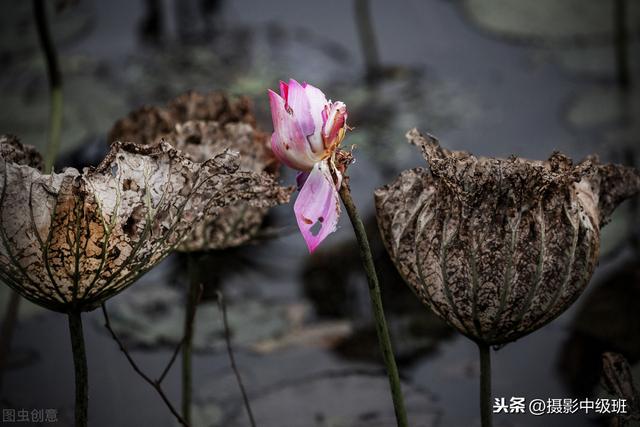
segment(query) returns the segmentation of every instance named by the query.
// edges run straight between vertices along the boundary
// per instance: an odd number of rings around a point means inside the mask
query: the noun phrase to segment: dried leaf
[[[636,387],[634,381],[629,364],[625,357],[620,354],[611,352],[607,352],[602,355],[603,366],[602,379],[602,384],[606,390],[614,396],[620,399],[625,399],[627,407],[626,415],[621,415],[620,418],[627,421],[630,419],[640,420],[640,393]],[[626,425],[623,423],[617,423],[615,422],[610,425]]]
[[[18,138],[12,135],[0,135],[0,156],[7,161],[22,165],[26,165],[42,171],[43,165],[43,159],[39,152],[32,146],[28,145],[23,145],[19,142]]]
[[[559,315],[579,296],[591,277],[598,258],[600,228],[618,203],[640,190],[640,174],[636,170],[615,165],[600,165],[594,157],[574,166],[568,157],[556,152],[546,161],[532,161],[514,157],[508,159],[478,158],[464,152],[454,152],[441,148],[435,139],[412,130],[407,135],[410,142],[422,148],[428,167],[404,171],[394,183],[378,189],[375,194],[378,222],[385,245],[400,273],[421,300],[456,329],[473,339],[497,345],[514,340],[541,327]]]
[[[81,173],[71,167],[58,174],[44,175],[32,167],[15,163],[2,157],[0,161],[1,190],[0,201],[0,278],[22,295],[36,303],[56,311],[90,310],[133,283],[181,242],[194,226],[206,216],[215,216],[226,206],[245,199],[262,209],[277,192],[273,182],[253,173],[238,171],[237,156],[226,151],[203,163],[194,163],[165,141],[147,146],[115,142],[106,157],[97,168],[87,168]]]
[[[222,126],[228,123],[243,122],[255,127],[256,123],[255,119],[251,112],[250,102],[248,98],[242,97],[232,101],[227,98],[224,94],[217,92],[202,94],[195,92],[188,92],[172,100],[164,107],[146,106],[130,113],[129,116],[116,122],[109,135],[109,142],[118,141],[131,141],[143,144],[149,144],[154,142],[159,138],[172,132],[176,124],[192,120],[213,121],[217,122]]]
[[[224,95],[217,93],[203,95],[193,92],[181,96],[170,102],[165,108],[147,107],[132,113],[128,117],[117,122],[110,134],[110,139],[122,139],[148,144],[164,138],[195,162],[202,162],[227,149],[239,152],[240,169],[265,176],[268,182],[277,177],[278,163],[268,144],[268,135],[255,128],[255,120],[250,110],[248,98],[243,98],[231,103]],[[292,188],[276,187],[274,182],[273,187],[265,188],[265,193],[260,197],[267,198],[270,193],[271,197],[263,210],[252,208],[246,202],[227,207],[217,218],[209,218],[194,230],[178,249],[184,251],[194,251],[238,246],[252,239],[257,233],[270,206],[288,201]]]

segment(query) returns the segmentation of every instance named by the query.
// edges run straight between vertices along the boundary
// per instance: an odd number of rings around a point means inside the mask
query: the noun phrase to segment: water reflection
[[[598,384],[602,368],[602,353],[610,351],[617,352],[625,355],[632,365],[640,361],[640,318],[637,314],[637,305],[640,300],[640,264],[637,258],[632,258],[622,264],[601,281],[595,285],[581,306],[572,323],[569,335],[559,354],[558,367],[560,375],[569,390],[576,396],[591,395]]]
[[[348,241],[340,244],[328,245],[317,250],[304,265],[302,279],[305,296],[310,300],[319,318],[345,318],[353,322],[355,329],[353,334],[338,344],[335,349],[338,354],[349,359],[360,360],[379,363],[380,357],[375,329],[369,306],[366,279],[362,270],[358,245],[353,241]],[[398,363],[408,363],[435,350],[439,342],[452,336],[454,331],[422,305],[402,279],[388,256],[377,231],[377,223],[374,216],[365,219],[365,226],[369,235],[372,252],[379,277],[384,305]]]

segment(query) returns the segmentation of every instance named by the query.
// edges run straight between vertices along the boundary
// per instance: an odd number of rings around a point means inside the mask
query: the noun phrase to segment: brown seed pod
[[[251,113],[248,98],[241,98],[232,102],[219,92],[203,95],[191,91],[173,100],[164,108],[146,107],[131,113],[128,117],[117,122],[110,134],[110,139],[120,139],[133,141],[142,144],[152,143],[161,138],[165,139],[195,162],[203,162],[225,150],[230,150],[239,153],[240,170],[266,175],[271,178],[277,178],[279,165],[268,144],[268,135],[255,128],[255,119]],[[250,241],[258,231],[269,208],[257,209],[250,207],[248,203],[242,202],[228,207],[215,218],[209,218],[194,229],[190,236],[179,246],[178,251],[194,251],[234,247]],[[293,188],[273,187],[269,193],[275,197],[270,200],[270,205],[287,202]]]
[[[126,117],[117,121],[111,130],[108,139],[110,143],[114,141],[131,141],[146,144],[154,143],[158,139],[173,132],[176,124],[194,120],[214,121],[223,126],[229,123],[247,123],[255,128],[256,120],[252,113],[249,99],[245,97],[240,97],[232,101],[222,93],[218,92],[203,94],[195,92],[188,92],[173,99],[165,107],[145,106],[132,112]]]
[[[465,152],[454,152],[441,148],[435,138],[422,136],[415,128],[407,134],[409,141],[421,148],[429,167],[404,171],[395,182],[377,190],[375,195],[378,223],[386,248],[402,276],[423,302],[457,330],[474,340],[496,345],[512,341],[545,325],[569,307],[581,293],[590,279],[598,259],[600,231],[617,205],[640,190],[640,174],[637,170],[617,165],[600,165],[596,158],[589,158],[577,165],[561,153],[555,153],[546,161],[532,161],[514,157],[505,159],[475,157]]]
[[[45,175],[32,167],[13,162],[12,157],[3,150],[0,160],[0,278],[23,296],[40,305],[58,311],[90,310],[133,283],[144,273],[161,260],[185,238],[194,226],[206,216],[215,217],[223,208],[244,199],[259,208],[263,208],[281,195],[277,186],[266,176],[238,170],[237,154],[224,152],[202,163],[195,163],[166,142],[144,146],[137,144],[116,142],[98,168],[86,168],[82,173],[69,167],[60,173]],[[16,146],[18,151],[25,151],[24,147]]]

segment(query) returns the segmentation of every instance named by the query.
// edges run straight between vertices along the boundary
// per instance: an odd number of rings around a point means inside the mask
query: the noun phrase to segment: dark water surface
[[[144,1],[84,1],[53,19],[65,80],[65,114],[63,152],[57,165],[85,165],[96,161],[106,149],[106,135],[113,122],[141,103],[163,103],[186,90],[224,90],[252,95],[261,127],[271,130],[266,89],[289,77],[308,81],[350,106],[350,123],[355,129],[344,142],[357,145],[357,163],[349,169],[355,199],[370,230],[413,426],[479,426],[478,395],[479,364],[475,345],[451,330],[419,305],[383,252],[373,217],[372,190],[392,180],[401,170],[424,164],[417,150],[406,143],[403,134],[413,126],[436,135],[446,147],[485,155],[545,158],[558,149],[577,160],[593,152],[605,160],[625,161],[634,150],[638,159],[637,120],[629,119],[638,111],[637,92],[627,91],[625,108],[620,107],[615,86],[615,69],[608,37],[551,37],[573,28],[563,15],[549,21],[549,33],[531,25],[527,38],[520,39],[502,29],[518,27],[506,13],[487,23],[475,1],[416,0],[401,2],[371,1],[374,28],[384,76],[370,86],[365,83],[359,38],[350,1],[159,1],[162,18],[148,21]],[[228,302],[236,355],[260,426],[391,426],[395,422],[372,325],[365,282],[346,215],[341,218],[339,229],[313,257],[308,256],[302,238],[297,234],[291,206],[275,208],[267,224],[281,230],[281,236],[264,244],[199,257],[202,280],[211,288],[222,288]],[[601,353],[608,350],[623,351],[638,372],[640,325],[635,309],[640,293],[638,263],[623,241],[635,219],[625,207],[604,233],[602,251],[605,255],[588,289],[571,309],[544,329],[494,352],[493,391],[495,397],[578,398],[597,397]],[[73,373],[66,319],[24,303],[15,336],[10,368],[4,377],[3,394],[17,408],[58,408],[61,425],[71,424],[73,397]],[[139,364],[153,377],[159,375],[181,336],[186,265],[185,256],[172,255],[133,287],[108,302],[113,320]],[[90,376],[90,414],[92,426],[176,426],[156,392],[136,376],[103,327],[102,313],[95,311],[84,316]],[[6,6],[10,31],[3,30],[2,55],[7,65],[0,80],[4,101],[0,109],[0,132],[17,133],[23,141],[43,147],[46,136],[47,100],[44,68],[32,36],[29,7]],[[223,345],[221,319],[214,302],[205,298],[197,319],[194,366],[196,425],[248,425]],[[596,416],[576,414],[540,417],[525,415],[495,416],[496,426],[599,426]],[[179,362],[165,380],[166,392],[179,408],[180,382]],[[629,57],[640,58],[634,20]],[[293,182],[294,174],[287,170],[282,182]],[[633,76],[639,65],[632,59]],[[2,310],[8,293],[3,289]]]

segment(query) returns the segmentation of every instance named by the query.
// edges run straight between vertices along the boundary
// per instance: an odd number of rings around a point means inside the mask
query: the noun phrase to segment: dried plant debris
[[[39,152],[33,147],[29,145],[23,145],[20,143],[18,138],[12,135],[0,135],[0,155],[5,161],[14,163],[20,165],[26,165],[42,171],[43,165],[43,159]]]
[[[265,175],[270,179],[277,177],[278,163],[268,144],[268,135],[256,129],[248,98],[231,101],[221,93],[201,94],[190,92],[173,100],[164,108],[146,107],[131,113],[128,117],[117,122],[110,134],[110,140],[126,140],[145,145],[165,139],[195,162],[203,162],[225,150],[230,150],[239,153],[240,170]],[[258,231],[269,208],[256,209],[244,201],[228,207],[215,218],[208,218],[197,227],[178,249],[184,251],[193,251],[234,247],[250,241]],[[269,206],[286,202],[293,188],[285,189],[274,184],[260,198],[273,197],[264,204]]]
[[[214,121],[223,126],[228,123],[244,122],[255,127],[256,121],[251,111],[250,100],[244,97],[232,100],[220,92],[214,92],[206,94],[202,94],[195,92],[188,92],[170,101],[165,107],[146,106],[130,113],[129,116],[116,122],[109,135],[109,141],[131,141],[143,144],[149,144],[172,132],[176,124],[193,120]]]
[[[107,156],[97,168],[86,168],[82,173],[69,167],[60,173],[45,176],[32,167],[15,163],[3,156],[0,160],[1,191],[0,198],[0,278],[25,297],[50,309],[65,312],[72,310],[90,310],[128,286],[163,258],[186,237],[194,225],[208,216],[216,216],[226,206],[245,199],[260,209],[281,196],[273,181],[264,176],[238,170],[237,155],[225,151],[204,163],[194,163],[166,142],[144,146],[137,144],[116,142]]]
[[[559,315],[579,296],[591,277],[598,259],[600,230],[618,204],[640,190],[640,172],[631,168],[615,165],[601,165],[594,156],[576,165],[566,156],[556,152],[546,161],[531,161],[514,157],[507,159],[485,158],[441,148],[435,138],[422,136],[415,128],[407,134],[409,141],[421,148],[429,167],[404,171],[395,182],[377,190],[375,194],[378,222],[386,246],[398,270],[420,299],[459,331],[473,339],[497,345],[514,340],[544,325]]]
[[[603,386],[606,391],[612,395],[620,399],[625,399],[627,407],[626,414],[616,416],[611,421],[610,426],[621,426],[625,425],[632,420],[636,422],[640,421],[640,393],[635,384],[630,365],[624,356],[620,354],[611,352],[607,352],[602,355],[603,368],[601,380]]]

